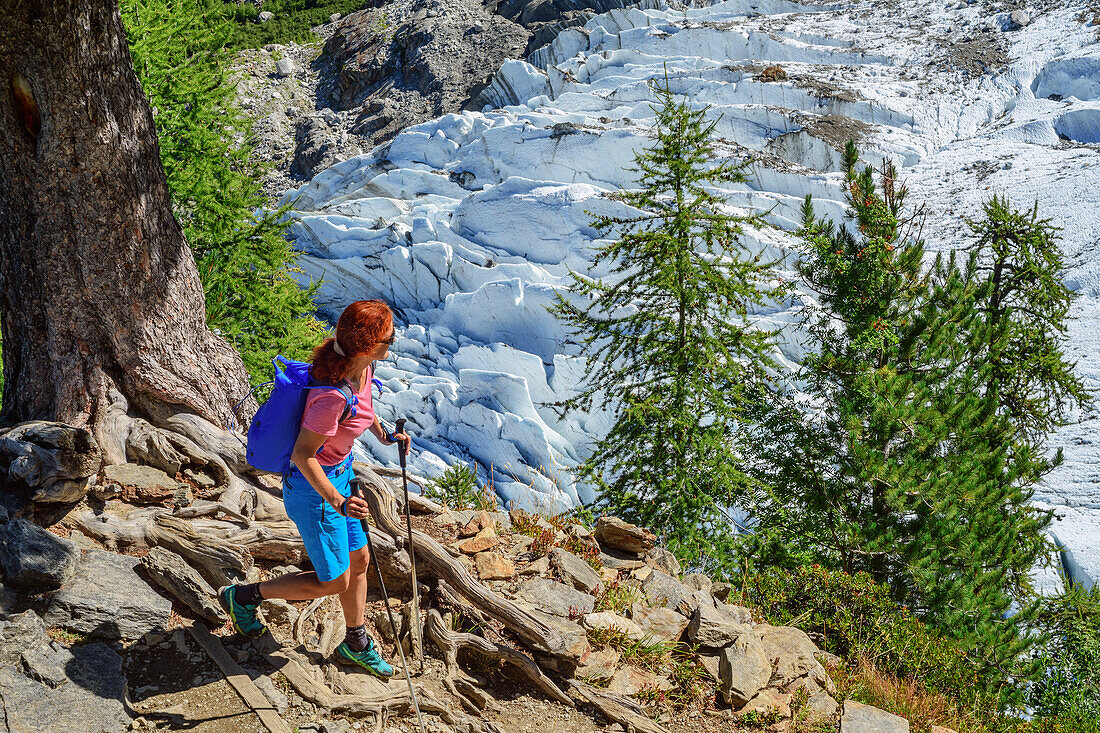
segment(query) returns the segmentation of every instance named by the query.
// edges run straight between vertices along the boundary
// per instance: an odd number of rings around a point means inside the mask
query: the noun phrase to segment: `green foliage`
[[[492,486],[478,487],[476,471],[469,465],[458,463],[451,466],[425,489],[424,495],[435,500],[454,510],[475,509],[481,511],[495,512],[498,508],[498,500]]]
[[[1063,421],[1066,407],[1089,399],[1062,351],[1070,294],[1060,280],[1061,262],[1051,227],[1034,212],[1023,216],[997,198],[987,204],[983,221],[971,224],[977,237],[965,265],[941,256],[926,275],[921,241],[905,232],[904,188],[896,185],[893,166],[884,166],[877,185],[871,170],[847,170],[848,200],[854,231],[817,220],[807,199],[801,233],[808,250],[799,267],[803,278],[819,295],[819,308],[811,309],[806,323],[817,348],[800,375],[818,411],[809,417],[792,401],[781,400],[758,413],[757,472],[770,486],[754,501],[758,531],[748,544],[757,554],[790,566],[811,561],[851,573],[863,571],[890,589],[891,596],[955,639],[978,668],[979,692],[998,707],[1021,704],[1019,680],[1031,677],[1038,669],[1026,652],[1036,639],[1022,630],[1037,609],[1028,574],[1051,550],[1042,532],[1051,515],[1031,506],[1035,485],[1062,457],[1047,458],[1045,434]]]
[[[1046,634],[1046,641],[1039,651],[1038,658],[1042,672],[1030,689],[1029,702],[1037,718],[1050,733],[1076,731],[1080,733],[1097,733],[1100,729],[1100,586],[1087,591],[1077,586],[1059,596],[1045,599],[1036,619],[1036,626]]]
[[[247,2],[235,3],[226,3],[222,0],[204,0],[212,10],[218,5],[224,6],[219,10],[231,24],[226,44],[230,49],[259,48],[272,43],[308,42],[318,40],[310,31],[312,27],[325,23],[334,12],[343,15],[362,9],[365,5],[363,0],[265,0],[262,7]],[[257,20],[260,11],[271,11],[275,18],[262,23]]]
[[[660,533],[672,551],[695,565],[709,566],[734,542],[726,512],[751,482],[739,467],[742,414],[763,386],[772,334],[748,326],[747,313],[778,294],[768,289],[774,263],[763,260],[741,240],[742,226],[748,219],[727,214],[725,201],[713,191],[716,185],[746,181],[743,166],[718,161],[712,141],[715,123],[706,123],[706,109],[694,109],[657,84],[656,140],[633,158],[640,188],[620,191],[617,199],[633,209],[628,215],[596,217],[592,226],[604,237],[593,259],[593,268],[610,271],[602,281],[574,272],[570,293],[560,296],[553,310],[567,325],[588,356],[586,379],[578,395],[555,406],[563,413],[608,404],[614,412],[614,422],[578,473],[597,486],[599,502],[610,512]]]
[[[204,289],[208,324],[238,348],[254,383],[270,379],[270,359],[280,353],[296,359],[305,357],[324,331],[313,315],[312,290],[302,290],[291,276],[296,256],[283,234],[282,212],[263,211],[265,200],[258,180],[259,172],[250,161],[249,124],[234,102],[235,89],[226,76],[230,58],[225,47],[233,27],[224,17],[224,5],[206,0],[122,0],[122,10],[135,69],[152,106],[161,154],[176,216],[193,251]]]
[[[979,666],[958,643],[915,617],[913,613],[893,600],[887,587],[877,583],[866,573],[850,574],[816,565],[789,570],[777,568],[748,572],[734,578],[734,593],[729,602],[749,607],[759,612],[771,625],[789,625],[820,635],[822,648],[851,664],[866,660],[882,671],[899,677],[920,680],[929,688],[970,703],[980,685]]]

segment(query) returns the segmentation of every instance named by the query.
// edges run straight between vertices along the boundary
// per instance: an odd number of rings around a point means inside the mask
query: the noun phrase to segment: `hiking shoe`
[[[219,603],[229,616],[236,631],[242,635],[249,637],[256,638],[264,635],[269,630],[259,618],[257,613],[258,605],[246,605],[237,602],[235,598],[237,586],[231,586],[221,587],[218,592]]]
[[[359,666],[374,675],[384,680],[388,680],[394,673],[394,668],[382,658],[376,649],[372,640],[368,637],[366,649],[354,652],[346,642],[341,642],[334,652],[335,661],[342,664]]]

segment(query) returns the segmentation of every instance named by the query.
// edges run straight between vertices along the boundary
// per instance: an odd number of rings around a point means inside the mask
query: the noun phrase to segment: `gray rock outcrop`
[[[171,602],[157,593],[134,572],[139,561],[135,558],[98,550],[88,550],[79,562],[74,579],[55,594],[46,616],[46,623],[51,626],[61,626],[92,635],[113,639],[136,639],[150,631],[160,631],[166,627],[172,610]]]
[[[80,551],[76,544],[70,540],[56,535],[25,519],[17,518],[0,525],[0,562],[6,582],[13,586],[40,591],[58,589],[74,575]]]
[[[740,620],[740,616],[728,613],[715,602],[701,602],[696,609],[692,616],[687,630],[689,640],[702,647],[715,649],[724,647],[733,642],[749,629],[748,625]]]
[[[723,649],[719,657],[719,692],[727,702],[736,708],[746,704],[768,683],[772,670],[770,661],[759,641],[750,634],[745,634]]]
[[[909,733],[909,723],[905,719],[872,706],[863,704],[850,700],[845,700],[840,726],[840,733]]]
[[[330,69],[335,84],[331,93],[334,109],[360,110],[352,131],[369,137],[371,145],[387,141],[405,127],[461,109],[484,88],[506,59],[519,57],[526,48],[529,34],[521,25],[494,14],[481,3],[467,0],[414,0],[389,4],[384,8],[370,8],[344,16],[324,49],[319,63]]]
[[[216,599],[216,591],[200,574],[177,554],[161,547],[154,547],[139,561],[143,570],[155,583],[186,605],[199,616],[217,624],[223,623],[228,619]]]
[[[685,615],[690,615],[698,604],[694,597],[694,591],[666,573],[654,569],[642,582],[642,589],[650,605],[659,606],[679,611]]]
[[[598,573],[581,558],[559,547],[554,547],[549,554],[551,567],[555,569],[564,582],[585,593],[592,594],[600,593],[604,585]]]
[[[0,698],[5,703],[0,709],[0,729],[12,733],[87,733],[91,731],[118,733],[127,729],[131,721],[125,706],[126,679],[122,667],[122,657],[103,643],[91,643],[69,649],[48,639],[46,625],[30,610],[0,623]]]
[[[573,614],[586,614],[592,612],[596,598],[562,583],[539,577],[535,577],[523,583],[517,591],[517,598],[543,612],[566,618]]]

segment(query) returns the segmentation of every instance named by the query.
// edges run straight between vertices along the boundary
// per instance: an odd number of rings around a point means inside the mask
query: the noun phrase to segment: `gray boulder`
[[[799,678],[807,676],[823,685],[829,678],[823,667],[816,658],[820,651],[804,632],[796,628],[785,626],[776,627],[762,624],[753,629],[754,634],[760,642],[772,664],[774,672],[772,681],[775,686],[783,686]]]
[[[642,589],[650,605],[664,607],[678,611],[686,615],[690,615],[698,604],[694,596],[694,591],[664,572],[654,569],[642,582]]]
[[[0,583],[0,619],[4,619],[13,614],[20,604],[17,594],[11,589]]]
[[[517,598],[542,612],[568,618],[571,615],[592,613],[596,598],[562,583],[540,577],[534,577],[521,585],[517,592]]]
[[[877,708],[850,700],[846,700],[844,704],[840,727],[840,733],[909,733],[909,723],[905,719]]]
[[[62,626],[88,634],[114,639],[136,639],[148,632],[162,630],[167,626],[172,608],[171,602],[159,595],[135,573],[138,559],[98,550],[89,550],[78,563],[75,579],[55,594],[46,616],[46,623],[51,626]]]
[[[309,116],[303,118],[298,122],[295,136],[296,148],[290,170],[291,174],[303,179],[310,179],[319,172],[338,162],[339,143],[337,133],[319,117]]]
[[[661,547],[655,547],[646,554],[646,563],[652,567],[668,574],[676,578],[681,572],[681,567],[678,561],[672,553],[666,549]]]
[[[296,65],[292,59],[286,58],[281,58],[276,63],[276,74],[280,77],[288,77],[294,74],[297,70]]]
[[[660,607],[650,607],[640,603],[635,603],[632,608],[632,620],[653,640],[663,642],[677,642],[688,625],[688,619],[681,614],[671,609]]]
[[[177,554],[162,547],[153,547],[139,562],[145,573],[158,585],[201,617],[216,624],[224,623],[228,618],[216,600],[216,592],[199,573]]]
[[[58,589],[74,575],[80,551],[76,544],[68,539],[60,537],[20,517],[0,526],[0,564],[8,584],[37,591]]]
[[[687,629],[689,640],[702,647],[715,649],[724,647],[733,642],[750,629],[747,625],[732,617],[712,601],[700,603],[693,614]]]
[[[0,697],[4,702],[4,712],[0,714],[1,729],[10,733],[120,733],[128,728],[131,721],[125,706],[126,679],[122,670],[122,658],[104,643],[92,643],[69,649],[47,645],[39,647],[22,660],[22,665],[0,665]]]
[[[1011,24],[1016,28],[1023,28],[1030,24],[1031,18],[1027,12],[1023,10],[1016,10],[1011,12],[1010,19]]]
[[[257,18],[259,22],[263,23],[274,19],[274,14],[269,11],[263,11],[258,14]]]
[[[23,651],[35,648],[48,642],[47,628],[39,616],[30,610],[11,616],[7,620],[0,622],[0,666],[17,664]]]
[[[603,587],[602,579],[595,570],[579,557],[559,547],[555,547],[549,553],[550,563],[564,581],[580,591],[591,594],[599,593]]]
[[[719,657],[719,692],[728,703],[738,708],[748,703],[768,682],[771,675],[771,664],[761,644],[751,634],[744,634],[730,645],[723,649]]]

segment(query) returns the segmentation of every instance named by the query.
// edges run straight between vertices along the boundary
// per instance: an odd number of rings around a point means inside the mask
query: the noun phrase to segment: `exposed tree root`
[[[457,661],[457,653],[463,649],[469,649],[494,661],[510,663],[541,692],[551,699],[573,708],[574,702],[548,678],[531,658],[519,651],[490,641],[476,634],[452,632],[446,626],[440,613],[435,609],[429,609],[424,626],[426,635],[442,652],[446,670],[444,682],[450,692],[477,711],[485,708],[485,703],[470,699],[456,688],[456,682],[462,673]]]
[[[578,701],[592,705],[609,719],[622,725],[627,733],[668,733],[666,729],[645,715],[635,701],[628,697],[608,690],[598,689],[575,680],[568,680],[570,692]]]
[[[587,642],[582,631],[574,635],[569,635],[545,622],[534,614],[493,592],[472,577],[466,569],[441,545],[427,534],[413,530],[413,541],[419,557],[423,560],[425,569],[442,578],[454,589],[480,610],[496,619],[528,645],[539,651],[574,662],[587,650]],[[404,527],[399,519],[393,494],[385,481],[366,464],[355,462],[354,470],[363,487],[372,514],[381,530],[387,533],[397,541],[405,535]]]

